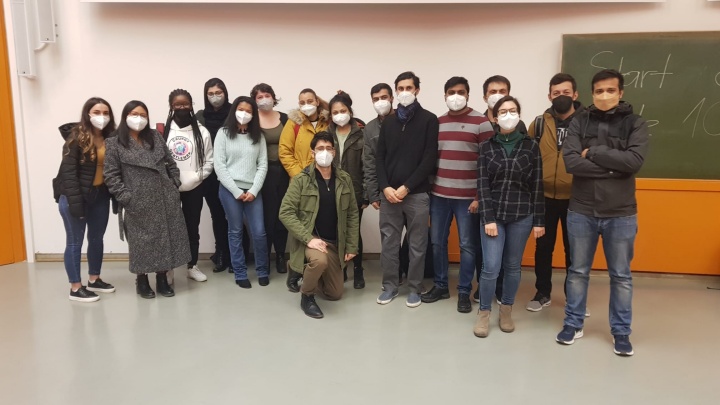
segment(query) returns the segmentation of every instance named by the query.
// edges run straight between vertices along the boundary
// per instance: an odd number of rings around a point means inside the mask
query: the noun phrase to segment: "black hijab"
[[[204,90],[204,101],[205,107],[203,113],[205,124],[204,124],[210,133],[214,142],[215,136],[220,127],[222,127],[230,111],[231,104],[228,101],[230,97],[227,90],[226,86],[222,80],[218,78],[212,78],[205,83]],[[209,87],[218,86],[225,94],[225,103],[216,111],[215,109],[209,101],[207,95]]]

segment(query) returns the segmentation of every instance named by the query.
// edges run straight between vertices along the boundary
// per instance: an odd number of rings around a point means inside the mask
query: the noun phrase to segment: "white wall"
[[[133,5],[81,3],[77,0],[55,0],[59,36],[58,42],[37,54],[37,80],[13,79],[18,120],[18,143],[28,241],[28,258],[37,253],[58,253],[64,251],[64,228],[51,194],[50,181],[59,166],[62,141],[56,127],[77,119],[83,102],[90,96],[104,96],[113,106],[118,117],[124,103],[134,98],[147,102],[152,122],[164,121],[167,111],[167,96],[173,88],[186,88],[196,97],[196,108],[201,108],[203,83],[214,75],[225,80],[232,98],[247,93],[257,82],[269,82],[283,100],[279,107],[282,112],[294,107],[298,90],[310,86],[325,98],[342,88],[354,97],[356,115],[368,121],[373,115],[368,89],[377,82],[392,82],[399,72],[413,70],[422,78],[419,100],[427,109],[439,114],[445,111],[442,95],[445,79],[460,74],[471,80],[470,105],[483,110],[481,84],[491,74],[503,74],[512,81],[512,93],[523,102],[523,114],[527,120],[546,108],[547,81],[560,67],[561,35],[565,33],[696,31],[720,29],[720,4],[702,0],[674,0],[653,4],[448,5],[267,5],[231,4],[185,5],[137,4]],[[366,252],[379,252],[378,214],[370,207],[363,221]],[[106,252],[126,253],[126,244],[118,239],[116,219],[113,215],[106,237]],[[212,252],[213,241],[208,210],[203,215],[201,252]],[[7,14],[10,0],[3,0]],[[582,82],[580,92],[588,87]]]

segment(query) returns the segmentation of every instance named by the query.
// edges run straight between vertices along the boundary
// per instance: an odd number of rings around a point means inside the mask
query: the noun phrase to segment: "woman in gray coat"
[[[139,101],[130,101],[123,109],[120,124],[114,136],[107,139],[104,172],[105,184],[119,203],[119,219],[121,240],[127,237],[129,248],[129,271],[137,275],[136,290],[142,298],[154,298],[155,294],[149,285],[148,273],[156,273],[156,286],[158,293],[169,298],[175,294],[167,279],[167,272],[190,261],[190,252],[187,231],[182,211],[178,188],[180,184],[179,171],[171,154],[160,134],[148,127],[148,110],[145,104]]]

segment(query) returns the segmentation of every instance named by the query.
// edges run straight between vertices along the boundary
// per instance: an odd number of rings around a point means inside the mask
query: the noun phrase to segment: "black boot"
[[[287,272],[287,260],[286,262],[284,253],[276,253],[276,269],[278,273],[283,274]]]
[[[156,286],[158,293],[165,297],[173,297],[175,294],[173,288],[169,284],[167,278],[167,272],[156,272]]]
[[[215,255],[215,260],[213,261],[215,264],[213,271],[214,273],[218,273],[222,272],[228,268],[230,264],[230,262],[227,258],[225,253],[223,252],[217,252]]]
[[[303,275],[289,268],[286,284],[287,287],[290,292],[296,293],[300,291],[300,288],[298,284]]]
[[[301,294],[301,308],[307,316],[312,318],[319,319],[324,317],[324,315],[319,307],[316,302],[314,295],[309,295]]]
[[[136,278],[136,293],[142,297],[142,298],[149,299],[155,298],[156,296],[155,292],[152,290],[149,284],[148,275],[146,274],[138,274]]]
[[[346,282],[348,279],[347,270],[347,266],[346,266],[344,267],[343,268],[343,282]]]
[[[353,283],[354,289],[363,289],[365,286],[365,282],[363,274],[363,267],[357,268],[358,267],[354,268],[354,281]]]

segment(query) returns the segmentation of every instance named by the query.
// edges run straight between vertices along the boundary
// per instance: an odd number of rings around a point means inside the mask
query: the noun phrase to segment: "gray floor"
[[[366,262],[368,286],[365,290],[349,290],[340,302],[319,302],[327,317],[319,321],[305,317],[299,308],[299,296],[286,291],[283,277],[274,274],[270,287],[260,287],[253,276],[253,289],[239,290],[229,274],[212,275],[209,262],[200,263],[210,278],[205,284],[190,281],[178,270],[175,297],[144,300],[134,294],[134,280],[123,263],[108,263],[102,277],[118,287],[118,291],[90,304],[70,302],[62,263],[18,264],[0,268],[0,404],[403,404],[487,403],[512,404],[719,404],[718,376],[720,361],[720,291],[705,290],[708,284],[720,285],[718,278],[660,278],[644,276],[635,277],[633,358],[621,358],[613,355],[607,313],[609,282],[602,271],[592,277],[589,303],[592,315],[586,323],[585,336],[568,348],[553,341],[562,324],[564,299],[560,287],[552,306],[536,314],[523,309],[533,292],[534,274],[525,271],[515,310],[516,332],[506,335],[497,328],[495,311],[490,336],[480,340],[471,334],[475,314],[457,314],[455,291],[451,299],[409,310],[402,295],[386,307],[375,304],[380,282],[377,261]],[[561,286],[563,274],[556,273],[556,286]]]

